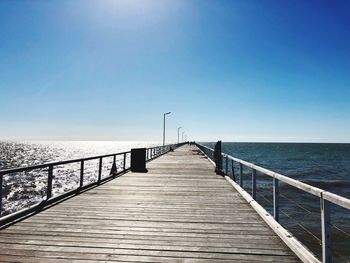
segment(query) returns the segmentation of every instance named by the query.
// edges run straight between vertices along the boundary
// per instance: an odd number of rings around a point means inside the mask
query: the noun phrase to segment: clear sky
[[[95,0],[24,1],[1,0],[0,5],[0,133],[1,139],[144,140],[161,141],[163,112],[173,112],[167,117],[168,141],[176,141],[177,126],[183,126],[189,139],[201,141],[285,141],[320,142],[350,142],[350,1],[292,0],[281,1],[241,0],[232,1],[190,0],[111,1]]]

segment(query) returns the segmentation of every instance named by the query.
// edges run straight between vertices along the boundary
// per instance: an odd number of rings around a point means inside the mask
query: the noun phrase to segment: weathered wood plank
[[[97,237],[88,235],[74,235],[60,234],[53,235],[52,233],[44,234],[41,232],[31,232],[26,234],[16,233],[15,237],[11,234],[5,235],[1,235],[1,241],[6,243],[9,241],[15,242],[28,241],[28,234],[32,235],[30,240],[39,240],[44,241],[48,240],[53,241],[87,242],[91,241],[95,242],[111,244],[118,242],[122,244],[144,244],[146,239],[148,245],[162,245],[191,246],[195,245],[200,246],[229,248],[233,247],[238,248],[260,248],[274,250],[274,249],[281,250],[277,239],[267,242],[261,242],[261,240],[251,241],[247,243],[245,238],[235,239],[236,243],[230,242],[226,242],[220,239],[215,240],[207,238],[202,238],[201,244],[198,239],[168,239],[163,237],[160,239],[155,239],[151,236],[144,238],[137,236],[136,238],[132,238],[128,235],[120,236],[117,238],[113,238],[107,235]]]
[[[184,258],[164,256],[148,256],[126,255],[113,255],[94,253],[85,253],[82,257],[82,253],[68,252],[54,252],[36,251],[36,257],[33,257],[32,251],[20,250],[8,250],[3,253],[4,257],[7,257],[8,261],[1,261],[4,262],[14,262],[20,258],[20,262],[33,262],[31,263],[42,262],[44,263],[49,262],[64,262],[62,263],[71,262],[122,262],[153,262],[164,263],[162,262],[175,263],[184,262]],[[186,262],[194,263],[203,262],[219,262],[217,263],[226,262],[241,262],[245,263],[254,262],[272,262],[270,261],[264,261],[264,257],[262,257],[262,261],[254,259],[245,259],[242,257],[236,256],[236,258],[225,259],[221,259],[213,258],[215,259],[199,258],[185,258]],[[289,257],[285,257],[286,262],[298,262]],[[18,256],[11,256],[16,255]]]

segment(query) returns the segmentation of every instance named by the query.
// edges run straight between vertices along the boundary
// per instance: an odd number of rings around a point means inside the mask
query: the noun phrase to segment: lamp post
[[[163,121],[163,147],[165,144],[165,119],[166,115],[170,114],[172,112],[166,112],[165,114],[164,112],[163,118],[164,116]]]
[[[179,132],[182,127],[178,127],[177,141],[178,145],[179,143]]]
[[[185,132],[183,130],[182,135],[182,142],[184,142],[184,136]]]

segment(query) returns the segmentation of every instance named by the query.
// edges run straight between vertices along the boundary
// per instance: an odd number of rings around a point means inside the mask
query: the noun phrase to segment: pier
[[[263,208],[228,175],[229,156],[224,155],[223,175],[216,174],[210,156],[211,149],[201,145],[184,145],[171,152],[170,147],[147,149],[147,173],[138,173],[129,171],[125,164],[127,153],[123,153],[124,157],[124,169],[118,177],[111,176],[105,180],[101,179],[101,168],[98,177],[100,181],[90,186],[36,208],[32,208],[14,217],[6,216],[0,234],[0,262],[166,262],[318,262],[320,261],[278,223],[278,203],[276,198],[275,218],[267,213]],[[268,173],[269,171],[237,159],[231,159],[243,165],[247,165],[255,171]],[[340,200],[331,196],[341,205],[346,208],[348,200]],[[274,173],[274,179],[282,181],[286,179]],[[323,193],[321,198],[327,198],[327,194]],[[101,167],[102,158],[98,157]],[[81,163],[85,160],[73,160]],[[47,170],[52,174],[52,167]],[[325,220],[330,215],[324,214]],[[313,187],[308,191],[316,191]],[[47,199],[52,198],[50,192]]]

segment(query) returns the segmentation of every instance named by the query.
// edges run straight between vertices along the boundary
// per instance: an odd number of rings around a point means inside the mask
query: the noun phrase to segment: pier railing
[[[348,199],[338,195],[321,189],[291,178],[264,168],[224,153],[221,153],[222,157],[223,167],[222,173],[236,182],[238,182],[240,187],[243,188],[244,177],[243,174],[243,168],[246,167],[250,169],[252,174],[251,179],[251,197],[256,201],[257,187],[256,174],[259,172],[272,178],[273,182],[273,217],[278,223],[280,210],[279,205],[280,195],[279,186],[279,182],[283,182],[291,186],[318,197],[320,201],[321,226],[322,242],[322,262],[327,263],[332,262],[332,239],[331,208],[332,205],[337,205],[350,211],[350,199]],[[214,162],[214,149],[208,147],[204,145],[196,143],[197,147]],[[239,167],[239,174],[238,179],[234,173],[234,163],[237,163]],[[230,170],[229,166],[230,161],[232,167]]]
[[[131,150],[123,152],[77,159],[42,164],[25,167],[10,169],[0,170],[0,226],[3,226],[27,215],[35,212],[43,208],[94,186],[98,185],[107,180],[109,180],[130,170],[130,158]],[[3,204],[5,199],[4,192],[10,192],[4,178],[7,176],[12,178],[16,176],[24,176],[24,182],[22,181],[17,183],[26,186],[25,181],[29,176],[36,177],[31,179],[35,182],[39,176],[45,176],[46,173],[46,186],[44,187],[45,191],[41,196],[41,200],[25,207],[11,212],[4,213],[4,209]],[[67,173],[78,174],[78,181],[75,188],[57,195],[53,195],[53,184],[55,177],[55,170],[62,170],[62,165],[71,165],[75,165],[76,169],[68,171]],[[146,161],[152,160],[184,144],[180,144],[173,144],[162,146],[158,146],[146,148]],[[85,183],[86,166],[91,161],[98,165],[97,173],[91,182]],[[17,199],[21,200],[21,196],[20,193]]]

